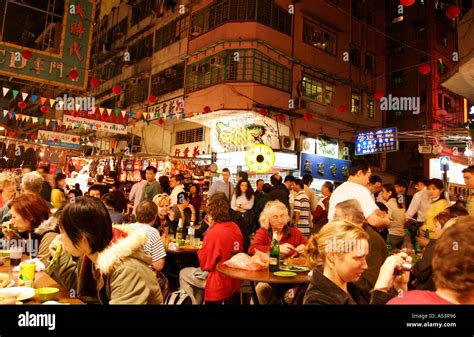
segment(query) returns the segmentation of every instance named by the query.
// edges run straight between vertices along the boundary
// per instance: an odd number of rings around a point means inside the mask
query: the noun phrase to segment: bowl
[[[183,239],[177,239],[176,241],[179,246],[183,246],[185,244],[185,240]]]
[[[36,294],[39,298],[40,301],[43,302],[54,300],[59,292],[59,290],[58,288],[50,287],[43,287],[45,288],[40,288],[36,289]]]

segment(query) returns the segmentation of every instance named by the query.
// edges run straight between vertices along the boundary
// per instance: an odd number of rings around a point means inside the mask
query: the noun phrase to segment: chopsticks
[[[49,272],[52,266],[55,264],[59,257],[61,252],[62,245],[58,245],[56,249],[52,259],[46,269],[46,272]]]

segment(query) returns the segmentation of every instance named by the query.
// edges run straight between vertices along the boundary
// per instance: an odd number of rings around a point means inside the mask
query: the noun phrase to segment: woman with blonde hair
[[[13,199],[16,193],[18,181],[18,178],[14,173],[10,172],[4,172],[0,173],[0,189],[1,193],[0,200],[0,208],[3,208],[2,207]]]
[[[166,237],[168,235],[170,227],[173,227],[174,221],[174,212],[171,211],[170,206],[171,200],[168,194],[162,193],[163,194],[158,194],[154,196],[153,201],[158,207],[158,212],[157,223],[155,224],[155,228],[158,229],[162,238]]]
[[[332,221],[323,227],[320,232],[309,239],[307,250],[308,265],[313,268],[309,286],[304,297],[304,304],[384,304],[393,297],[398,295],[398,291],[407,291],[407,285],[409,278],[409,272],[404,272],[399,275],[395,275],[395,271],[401,271],[404,265],[412,262],[406,253],[401,253],[388,257],[382,266],[369,303],[365,301],[360,289],[356,287],[353,283],[360,279],[367,266],[365,258],[368,253],[368,235],[361,227],[346,221]]]

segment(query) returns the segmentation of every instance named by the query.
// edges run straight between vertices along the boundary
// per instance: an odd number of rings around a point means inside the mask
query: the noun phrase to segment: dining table
[[[291,304],[295,304],[295,302],[301,293],[306,290],[307,285],[309,282],[309,271],[305,272],[296,272],[294,276],[277,276],[270,272],[268,268],[256,271],[241,269],[230,267],[223,262],[217,265],[217,271],[222,274],[229,277],[245,281],[249,281],[252,291],[251,295],[255,305],[260,305],[256,290],[256,284],[260,282],[268,283],[268,284],[276,286],[286,286],[295,285],[296,289]],[[277,291],[277,296],[280,302],[285,303],[283,297],[285,292]]]
[[[57,282],[48,274],[44,270],[35,272],[34,288],[37,289],[45,287],[51,287],[58,288],[59,291],[54,300],[62,304],[86,304],[78,298],[70,295],[74,294],[72,293]],[[0,266],[0,273],[6,273],[10,275],[10,279],[14,281],[14,286],[18,286],[18,279],[20,272],[13,272],[14,266],[11,266],[9,258],[6,258],[3,265]],[[37,296],[35,296],[30,299],[24,300],[24,304],[41,304],[41,302]],[[30,258],[26,255],[22,255],[22,262]]]
[[[183,268],[192,267],[199,267],[199,261],[197,253],[200,249],[200,247],[188,246],[183,247],[181,246],[176,249],[169,249],[169,245],[165,245],[165,249],[167,254],[165,264],[164,272],[168,279],[170,291],[178,290],[179,280],[179,273]]]

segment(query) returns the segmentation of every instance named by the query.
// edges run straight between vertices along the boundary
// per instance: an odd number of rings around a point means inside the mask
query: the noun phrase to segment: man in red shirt
[[[241,281],[227,277],[217,271],[216,267],[218,264],[227,260],[234,254],[243,252],[243,236],[238,226],[234,222],[230,221],[230,213],[229,202],[224,193],[218,192],[211,197],[207,206],[207,213],[210,219],[211,226],[205,235],[202,247],[198,254],[200,264],[200,268],[185,268],[180,271],[180,288],[183,290],[192,298],[193,304],[202,304],[203,298],[205,302],[217,302],[225,300],[240,290]]]

